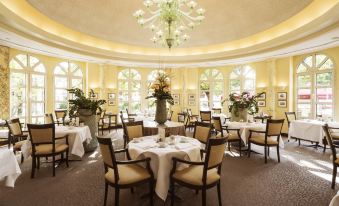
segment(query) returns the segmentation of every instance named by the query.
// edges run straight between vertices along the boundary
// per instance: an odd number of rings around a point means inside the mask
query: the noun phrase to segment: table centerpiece
[[[175,104],[174,103],[173,97],[171,96],[170,85],[170,76],[164,72],[158,72],[156,75],[155,81],[150,84],[149,88],[152,92],[152,94],[151,95],[146,97],[146,99],[153,98],[155,99],[156,109],[155,117],[155,121],[160,124],[164,124],[167,120],[167,117],[166,102],[170,104],[171,105]]]

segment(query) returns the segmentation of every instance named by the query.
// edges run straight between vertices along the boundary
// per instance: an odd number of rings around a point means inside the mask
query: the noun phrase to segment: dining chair
[[[112,145],[112,142],[110,138],[101,138],[97,137],[104,165],[105,179],[105,184],[104,205],[106,205],[107,201],[108,186],[111,186],[115,188],[115,206],[119,206],[119,194],[121,189],[131,189],[137,186],[148,183],[149,185],[150,205],[153,205],[153,194],[154,176],[152,171],[150,167],[150,163],[151,159],[147,158],[136,160],[120,161],[116,160],[115,154],[125,152],[128,157],[128,151],[126,148],[119,150],[115,151]],[[146,163],[146,168],[140,166],[140,163]]]
[[[45,114],[44,117],[44,123],[47,124],[54,124],[54,121],[53,116],[50,112],[49,114]]]
[[[336,145],[334,145],[333,140],[334,140],[333,138],[330,130],[331,130],[328,125],[329,124],[325,124],[323,127],[323,128],[327,142],[329,145],[332,152],[332,158],[333,168],[332,179],[332,183],[331,188],[334,189],[335,189],[335,185],[337,172],[337,168],[339,165],[339,161],[336,150]]]
[[[100,114],[98,121],[98,134],[101,130],[103,136],[104,132],[104,130],[108,130],[110,134],[110,132],[112,127],[112,116],[110,115],[106,115],[106,111],[104,109]]]
[[[59,127],[60,124],[65,125],[65,119],[67,114],[67,110],[55,110],[56,123]]]
[[[222,110],[221,108],[212,108],[213,114],[221,114]]]
[[[209,123],[200,122],[196,121],[195,124],[194,129],[193,138],[197,139],[197,140],[205,145],[205,149],[201,149],[201,157],[203,157],[203,153],[207,152],[206,151],[206,147],[207,143],[211,136],[211,133],[212,125]]]
[[[128,118],[134,118],[138,115],[137,114],[131,113],[129,113],[129,111],[126,107],[126,111]]]
[[[144,130],[143,121],[137,121],[133,122],[127,122],[123,124],[125,124],[126,136],[127,137],[126,141],[127,143],[135,138],[139,138],[143,136],[144,136]]]
[[[239,154],[241,157],[241,147],[242,143],[240,135],[240,129],[228,129],[228,127],[226,126],[222,126],[221,119],[220,117],[212,117],[213,121],[214,128],[216,132],[216,137],[218,138],[227,137],[228,150],[231,151],[231,147],[230,147],[232,142],[238,142],[239,150]],[[226,130],[226,134],[224,134],[224,130]]]
[[[21,123],[19,118],[14,118],[16,119],[6,120],[6,124],[8,128],[9,133],[8,134],[8,146],[9,150],[12,144],[13,147],[13,151],[15,155],[17,151],[18,152],[21,151],[21,148],[28,136],[28,135],[23,132]],[[21,164],[24,160],[23,154],[22,153],[21,156]]]
[[[224,154],[224,150],[226,143],[226,138],[218,138],[212,139],[212,138],[208,140],[205,160],[200,162],[194,162],[172,157],[173,165],[170,175],[171,206],[175,205],[174,204],[175,190],[174,191],[175,184],[181,185],[197,191],[202,190],[202,205],[205,206],[206,204],[206,190],[211,188],[217,185],[217,190],[219,206],[222,206],[220,181],[221,177],[221,168]],[[186,168],[181,170],[177,170],[177,163],[182,163],[190,166]]]
[[[280,162],[279,145],[282,127],[284,123],[284,119],[279,119],[273,120],[275,119],[269,119],[268,121],[267,119],[266,130],[264,131],[260,131],[249,129],[250,133],[248,141],[248,157],[250,157],[251,149],[251,144],[255,144],[260,146],[264,146],[265,161],[265,165],[267,162],[267,156],[269,156],[269,153],[270,147],[276,147],[277,151],[278,162]],[[276,137],[276,139],[273,138]]]
[[[32,158],[32,163],[31,178],[34,178],[35,173],[35,169],[40,169],[40,157],[52,157],[53,172],[53,176],[55,176],[55,164],[56,162],[55,157],[59,155],[61,156],[61,160],[66,160],[67,167],[69,167],[68,161],[69,147],[68,139],[68,135],[60,137],[55,137],[55,124],[27,124],[28,129],[32,148],[31,152]],[[63,138],[66,141],[63,144]],[[57,139],[58,143],[55,143]],[[63,157],[65,153],[65,158]]]
[[[167,120],[170,121],[172,120],[173,110],[169,110],[167,113]]]
[[[194,127],[196,121],[197,123],[199,116],[200,115],[193,115],[193,114],[191,109],[187,109],[187,115],[186,124],[186,128],[190,128],[189,129]]]
[[[327,126],[329,130],[329,132],[331,135],[332,142],[335,141],[339,141],[339,127],[335,127],[331,126],[331,127],[327,125]],[[327,146],[325,146],[330,144],[327,141],[326,135],[325,138],[323,141],[324,146],[323,148],[323,152],[325,152],[327,148]]]
[[[121,122],[130,122],[135,121],[135,118],[131,117],[128,117],[128,113],[126,118],[125,116],[124,118],[124,114],[121,110],[120,112],[120,118]]]
[[[290,127],[290,122],[295,120],[297,119],[296,117],[296,113],[294,112],[285,112],[286,119],[288,123],[288,130]],[[296,138],[298,137],[292,137],[291,135],[291,138],[294,138],[297,142],[298,140],[298,145],[300,146],[301,144],[300,139]]]
[[[185,123],[186,115],[187,114],[182,112],[177,114],[177,118],[178,122]]]
[[[200,116],[201,122],[204,122],[211,123],[212,115],[211,111],[200,111]]]

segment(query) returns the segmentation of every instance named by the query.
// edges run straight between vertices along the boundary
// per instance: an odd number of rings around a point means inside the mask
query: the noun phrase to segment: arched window
[[[296,81],[297,89],[296,102],[296,106],[297,116],[300,118],[316,118],[318,114],[324,117],[333,118],[333,108],[334,100],[333,96],[334,70],[334,63],[328,56],[321,54],[315,54],[305,58],[298,66],[296,72]]]
[[[154,70],[150,72],[147,78],[147,96],[150,96],[152,93],[153,92],[149,87],[155,80],[159,72],[160,73],[167,73],[163,70]],[[155,102],[155,99],[151,98],[149,99],[147,99],[147,112],[151,115],[155,114],[156,106],[154,102]]]
[[[11,59],[9,64],[10,70],[10,116],[20,118],[22,123],[44,123],[45,103],[45,74],[46,70],[44,66],[39,59],[33,56],[28,55],[24,54],[20,54]]]
[[[127,69],[120,71],[118,74],[118,84],[119,96],[118,94],[119,102],[119,110],[124,112],[127,108],[131,113],[140,112],[141,110],[141,76],[139,72],[134,69]]]
[[[239,93],[239,94],[245,91],[252,93],[250,94],[255,94],[255,89],[256,75],[255,70],[253,70],[250,66],[246,65],[244,66],[239,66],[237,67],[231,72],[230,77],[230,83],[229,87],[230,89],[230,93]]]
[[[213,108],[221,108],[221,102],[223,94],[224,86],[223,76],[221,72],[219,70],[215,69],[206,69],[200,76],[200,110],[210,110]]]
[[[54,78],[55,100],[55,109],[67,109],[68,107],[68,101],[69,97],[68,94],[67,89],[76,88],[84,89],[83,88],[83,76],[81,68],[76,64],[75,63],[67,62],[61,62],[55,67],[54,72]]]

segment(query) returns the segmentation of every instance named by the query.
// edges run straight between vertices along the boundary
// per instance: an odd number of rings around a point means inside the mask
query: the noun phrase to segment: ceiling
[[[99,0],[60,0],[56,1],[44,0],[0,0],[0,44],[16,48],[49,55],[84,61],[118,65],[157,67],[160,61],[175,67],[220,66],[227,64],[237,64],[303,53],[339,45],[339,26],[339,0],[196,0],[200,6],[206,9],[206,18],[201,25],[190,32],[191,39],[180,48],[161,48],[150,42],[151,33],[139,26],[132,15],[134,11],[143,7],[142,0]]]
[[[205,20],[197,27],[189,32],[191,39],[181,46],[186,47],[191,47],[204,46],[214,44],[218,44],[247,37],[270,28],[288,19],[299,12],[311,3],[313,0],[217,0],[197,0],[199,6],[206,9]],[[138,9],[146,9],[141,0],[99,0],[85,0],[60,0],[56,1],[42,0],[27,0],[31,5],[49,18],[77,31],[99,38],[119,43],[144,47],[154,47],[154,45],[150,40],[152,33],[138,25],[136,19],[131,15]]]

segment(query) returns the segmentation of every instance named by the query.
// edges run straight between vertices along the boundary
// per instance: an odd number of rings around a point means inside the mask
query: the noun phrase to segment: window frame
[[[203,102],[207,102],[207,103],[209,107],[208,109],[211,110],[213,109],[214,102],[218,102],[216,101],[214,101],[213,98],[215,91],[216,91],[215,88],[216,83],[220,83],[222,86],[221,90],[219,91],[223,92],[221,94],[220,104],[221,104],[222,98],[224,95],[224,87],[225,89],[224,80],[224,76],[222,72],[218,69],[214,68],[207,68],[200,74],[199,79],[199,86],[198,84],[199,92],[199,109],[202,111],[207,109],[201,107]],[[202,92],[205,92],[203,91],[207,91],[209,92],[209,96],[207,101],[202,101],[201,98]],[[209,84],[209,88],[210,89],[206,90],[201,89],[201,85],[203,82],[207,82]],[[213,77],[213,71],[215,71],[219,73],[216,75],[221,75],[222,79],[217,79]],[[202,80],[202,75],[206,75],[207,79],[208,80]],[[222,105],[219,107],[222,108]]]
[[[257,74],[256,76],[256,71],[252,66],[248,65],[239,65],[241,66],[236,66],[231,72],[229,76],[229,93],[235,93],[239,92],[236,90],[232,90],[232,88],[231,84],[232,80],[238,80],[240,83],[240,88],[239,93],[241,94],[242,92],[249,91],[253,91],[253,94],[257,93],[256,92],[256,80]],[[253,90],[245,90],[245,84],[246,80],[253,80],[254,85],[253,86]],[[253,71],[255,75],[254,78],[250,78],[246,77],[246,73],[245,75],[244,73],[247,67],[248,69],[249,67],[250,71]],[[239,68],[240,72],[237,76],[236,78],[231,78],[232,73],[235,73]]]

